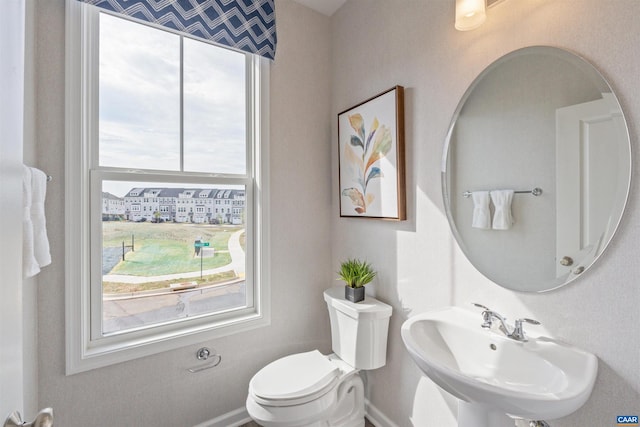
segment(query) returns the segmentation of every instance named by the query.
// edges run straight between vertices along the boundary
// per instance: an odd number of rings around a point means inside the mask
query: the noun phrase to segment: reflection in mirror
[[[454,117],[447,137],[443,167],[443,186],[445,205],[453,232],[462,250],[477,269],[495,283],[513,290],[538,292],[557,288],[578,277],[598,258],[612,237],[620,220],[628,195],[631,168],[629,136],[622,110],[610,86],[592,66],[572,53],[552,47],[530,47],[508,54],[491,65],[475,80],[462,99]],[[540,188],[543,192],[536,196],[531,191]]]

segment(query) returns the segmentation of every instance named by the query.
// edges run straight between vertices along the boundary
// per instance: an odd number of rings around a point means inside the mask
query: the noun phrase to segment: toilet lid
[[[315,350],[310,352],[296,354],[284,357],[273,362],[261,369],[250,381],[251,392],[257,397],[269,400],[286,400],[297,399],[317,393],[332,384],[338,377],[340,372],[337,366],[330,362],[328,358]]]

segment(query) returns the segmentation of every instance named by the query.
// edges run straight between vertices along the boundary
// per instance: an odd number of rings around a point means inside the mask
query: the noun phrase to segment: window
[[[269,321],[266,252],[261,250],[265,243],[267,189],[264,180],[268,66],[265,60],[127,18],[123,18],[74,0],[67,0],[67,120],[66,241],[67,373],[71,374],[266,325]],[[216,215],[204,207],[219,197],[239,199],[242,207],[232,215]],[[101,215],[107,194],[122,207],[109,215]],[[196,282],[196,289],[182,290],[184,282]]]

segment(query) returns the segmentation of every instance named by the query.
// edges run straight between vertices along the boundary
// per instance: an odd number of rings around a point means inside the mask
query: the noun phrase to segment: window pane
[[[100,18],[99,124],[99,165],[104,166],[170,170],[180,170],[180,37],[174,34],[101,13]]]
[[[245,276],[245,188],[241,186],[222,186],[140,182],[102,181],[102,278],[103,300],[103,333],[108,334],[159,323],[246,307]]]
[[[184,38],[184,167],[186,171],[241,174],[246,174],[246,128],[245,55],[198,41]]]

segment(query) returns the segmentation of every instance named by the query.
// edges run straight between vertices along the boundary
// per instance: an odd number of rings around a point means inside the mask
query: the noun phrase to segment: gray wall
[[[317,348],[328,353],[330,349],[328,318],[321,291],[335,284],[331,268],[329,239],[331,196],[329,189],[331,164],[329,80],[330,72],[330,42],[328,18],[289,1],[277,2],[278,38],[277,60],[271,69],[270,181],[271,187],[270,244],[272,317],[271,326],[202,344],[216,349],[224,358],[220,367],[195,375],[185,370],[196,362],[195,353],[199,346],[193,346],[67,377],[64,373],[64,139],[64,0],[38,0],[36,13],[37,121],[37,164],[55,178],[48,188],[47,211],[53,262],[39,277],[38,307],[39,381],[39,405],[55,407],[56,425],[68,427],[81,426],[192,426],[244,406],[249,379],[258,369],[274,359],[289,353]]]
[[[482,276],[470,265],[451,236],[443,207],[440,176],[442,148],[452,114],[467,87],[485,67],[508,52],[530,45],[551,45],[575,51],[594,64],[610,82],[619,96],[629,123],[634,159],[637,163],[638,121],[640,117],[639,79],[640,55],[636,55],[640,30],[634,17],[640,13],[640,3],[634,0],[562,0],[506,1],[489,10],[486,23],[475,31],[463,33],[453,29],[454,0],[349,0],[332,18],[332,115],[396,84],[406,86],[406,118],[408,221],[397,223],[338,218],[338,195],[333,194],[332,253],[334,267],[346,256],[364,256],[380,270],[375,284],[367,290],[393,305],[395,311],[390,324],[388,361],[386,367],[367,373],[368,399],[399,426],[451,427],[456,425],[457,402],[421,375],[406,352],[400,338],[400,326],[407,317],[437,307],[482,302],[509,317],[528,316],[543,322],[541,330],[598,355],[599,373],[593,394],[585,406],[568,418],[552,422],[553,427],[602,426],[614,424],[616,415],[640,412],[640,310],[639,263],[640,213],[636,196],[638,177],[633,178],[630,200],[618,234],[600,261],[581,278],[568,286],[545,294],[524,294],[503,290]],[[337,159],[333,158],[333,188],[337,188]],[[332,129],[335,151],[337,128],[334,119]]]
[[[34,278],[23,280],[23,301],[24,377],[24,388],[25,399],[23,413],[23,418],[30,421],[39,410],[37,400],[38,378],[37,296],[38,276]],[[30,166],[38,166],[36,147],[36,134],[37,130],[35,125],[37,103],[36,99],[35,34],[34,28],[35,22],[35,6],[36,0],[26,0],[25,57],[25,63],[24,120],[25,124],[24,129],[23,163]]]

